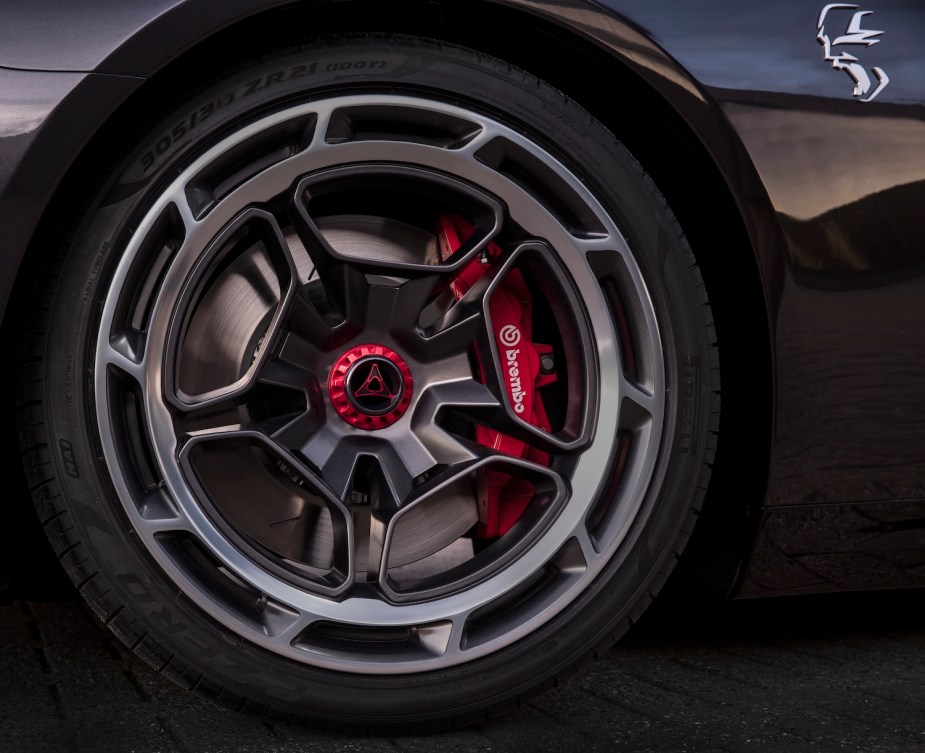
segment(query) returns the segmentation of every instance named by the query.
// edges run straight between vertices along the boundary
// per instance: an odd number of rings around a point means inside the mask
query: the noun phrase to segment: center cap
[[[343,354],[333,365],[329,381],[329,395],[336,412],[345,421],[359,428],[373,430],[384,428],[398,420],[404,414],[411,402],[413,382],[410,370],[404,360],[394,351],[384,346],[373,344],[356,346]]]

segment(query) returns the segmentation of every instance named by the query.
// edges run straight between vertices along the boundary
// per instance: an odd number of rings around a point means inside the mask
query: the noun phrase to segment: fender
[[[48,77],[96,73],[93,112],[80,112],[86,92],[74,90],[70,99],[59,93],[57,102],[50,102],[44,117],[17,147],[22,157],[15,175],[6,174],[11,162],[0,163],[0,199],[5,205],[9,196],[28,196],[30,200],[0,218],[8,244],[0,260],[0,314],[5,308],[12,285],[30,239],[51,196],[77,150],[55,147],[56,143],[85,144],[119,105],[141,84],[190,49],[226,29],[288,4],[283,0],[232,0],[219,4],[204,0],[146,0],[126,6],[114,14],[107,0],[91,0],[76,5],[62,0],[48,2],[38,30],[33,13],[25,13],[17,4],[4,2],[4,23],[0,29],[0,69],[43,71]],[[641,30],[659,16],[643,3],[610,3],[625,14],[620,16],[587,0],[487,0],[483,10],[507,9],[543,18],[579,42],[584,39],[614,57],[641,76],[682,115],[717,164],[735,197],[750,197],[740,208],[753,244],[763,261],[763,274],[770,289],[780,272],[774,268],[781,245],[761,183],[728,120],[692,75]],[[328,0],[311,3],[321,13],[358,4],[348,0]],[[49,42],[40,49],[29,43],[38,32]],[[75,33],[91,24],[94,33]],[[0,152],[8,142],[0,131]],[[39,80],[34,77],[29,85],[34,89]]]

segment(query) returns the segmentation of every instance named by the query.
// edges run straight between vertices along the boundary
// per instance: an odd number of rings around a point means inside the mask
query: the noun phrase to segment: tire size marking
[[[695,420],[694,402],[696,398],[698,381],[699,381],[700,359],[696,357],[686,357],[680,371],[679,390],[678,422],[679,426],[678,433],[677,452],[683,454],[689,454],[694,450]]]
[[[176,144],[219,111],[235,102],[278,85],[312,75],[322,70],[327,73],[337,72],[381,70],[387,68],[387,61],[379,59],[370,59],[328,63],[320,70],[317,62],[297,65],[265,75],[247,82],[240,88],[225,93],[195,110],[164,133],[154,142],[154,146],[145,152],[141,159],[142,172],[149,173],[157,164],[159,159],[169,152]]]
[[[193,111],[188,117],[177,123],[167,132],[157,139],[153,148],[144,153],[141,160],[143,171],[147,173],[155,166],[157,159],[166,153],[172,146],[180,141],[198,125],[209,119],[219,110],[233,103],[236,98],[236,91],[231,91],[224,94]]]
[[[317,63],[312,63],[308,65],[298,65],[291,68],[275,72],[249,82],[245,84],[241,97],[248,97],[255,93],[269,88],[277,84],[301,78],[305,76],[314,74],[317,69]]]
[[[263,76],[246,83],[241,96],[248,97],[256,93],[270,88],[276,85],[314,74],[318,71],[318,62],[307,65],[299,65]],[[346,61],[338,63],[330,63],[324,66],[323,70],[328,73],[343,71],[373,70],[386,68],[385,60],[359,60],[357,61]]]

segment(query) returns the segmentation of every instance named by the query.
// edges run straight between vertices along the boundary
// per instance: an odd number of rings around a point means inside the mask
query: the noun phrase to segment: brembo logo
[[[521,336],[520,330],[514,325],[509,324],[502,327],[499,332],[499,338],[502,344],[507,347],[511,347],[515,346],[520,342]]]
[[[522,389],[522,381],[520,377],[520,368],[518,358],[521,349],[514,348],[506,350],[506,355],[509,385],[514,411],[519,414],[523,413],[525,409],[523,402],[526,396],[526,392]]]
[[[516,325],[508,324],[498,329],[498,338],[501,344],[506,347],[505,354],[508,382],[513,408],[517,414],[521,414],[525,411],[524,400],[526,396],[523,386],[519,361],[520,349],[512,346],[518,345],[521,339],[521,332]]]

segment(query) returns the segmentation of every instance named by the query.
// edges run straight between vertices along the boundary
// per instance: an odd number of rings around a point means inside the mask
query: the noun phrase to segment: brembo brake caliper
[[[532,298],[520,270],[511,269],[494,289],[488,305],[495,342],[510,405],[515,414],[526,422],[545,431],[551,431],[551,426],[538,389],[557,381],[551,366],[553,347],[532,342]],[[489,469],[478,473],[479,523],[476,530],[476,538],[491,539],[503,535],[517,522],[535,495],[534,486],[527,480],[496,470]],[[478,443],[499,453],[545,465],[550,463],[549,455],[520,440],[480,424],[475,427],[475,438]],[[464,267],[451,285],[452,294],[457,301],[481,278],[500,262],[501,248],[492,242],[487,245],[480,256]],[[472,235],[473,227],[467,220],[454,214],[438,218],[438,235],[441,258],[446,260]],[[484,366],[476,355],[480,377],[484,383]]]

